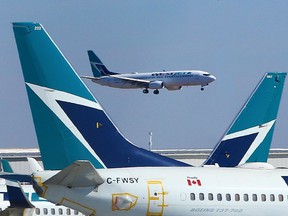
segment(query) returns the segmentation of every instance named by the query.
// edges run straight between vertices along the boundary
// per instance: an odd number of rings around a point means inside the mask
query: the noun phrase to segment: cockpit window
[[[211,76],[211,74],[207,73],[203,73],[204,76]]]

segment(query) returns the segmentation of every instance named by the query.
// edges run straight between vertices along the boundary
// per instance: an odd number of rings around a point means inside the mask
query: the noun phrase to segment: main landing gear
[[[144,94],[148,94],[149,92],[149,90],[148,89],[144,89],[143,92]],[[158,93],[159,95],[159,91],[160,90],[156,89],[152,92],[157,95]]]
[[[159,95],[159,90],[157,89],[152,92],[157,95],[158,93]]]

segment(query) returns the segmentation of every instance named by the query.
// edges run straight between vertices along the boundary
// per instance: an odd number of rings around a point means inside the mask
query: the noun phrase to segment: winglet
[[[31,170],[32,170],[32,173],[39,172],[39,171],[43,171],[43,169],[39,164],[34,158],[27,157],[28,162]]]
[[[8,193],[10,205],[10,207],[17,208],[33,208],[34,206],[28,199],[24,192],[20,183],[7,180],[6,181],[7,191]]]

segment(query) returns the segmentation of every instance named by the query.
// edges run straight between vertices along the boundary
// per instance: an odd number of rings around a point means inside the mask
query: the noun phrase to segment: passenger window
[[[239,194],[235,194],[235,201],[240,201],[240,195]]]
[[[47,215],[48,214],[48,210],[49,209],[45,208],[43,210],[44,215]]]
[[[37,215],[40,215],[40,209],[39,208],[35,208],[37,209],[35,210]]]
[[[212,201],[213,199],[213,195],[214,194],[210,193],[208,195],[208,200]]]
[[[266,195],[264,194],[261,195],[261,199],[264,203],[266,200]]]
[[[217,195],[217,199],[218,201],[222,201],[222,194],[218,193]]]
[[[279,194],[278,197],[279,201],[282,202],[284,201],[284,196],[281,194]]]
[[[63,215],[63,211],[60,207],[59,209],[58,212],[59,210],[59,215]]]
[[[252,199],[253,201],[257,201],[257,194],[253,194],[252,197]]]
[[[71,215],[71,210],[67,208],[66,210],[66,214],[69,215]]]
[[[76,210],[74,210],[74,215],[78,215],[78,211]]]
[[[274,194],[270,194],[270,201],[274,202],[275,200],[275,195]]]
[[[230,194],[226,194],[226,199],[227,201],[231,201],[231,195]]]
[[[247,201],[245,202],[249,201],[249,199],[248,194],[244,194],[244,201]]]
[[[55,215],[55,209],[53,208],[51,208],[51,214],[54,215]]]
[[[205,194],[201,193],[199,195],[199,200],[203,201],[204,199],[204,195]]]
[[[190,194],[190,199],[194,201],[195,199],[195,194],[193,193]]]

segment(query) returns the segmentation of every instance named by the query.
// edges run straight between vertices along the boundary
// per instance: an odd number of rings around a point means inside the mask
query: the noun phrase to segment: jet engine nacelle
[[[163,88],[164,85],[162,81],[153,81],[149,83],[149,89],[159,89]]]

